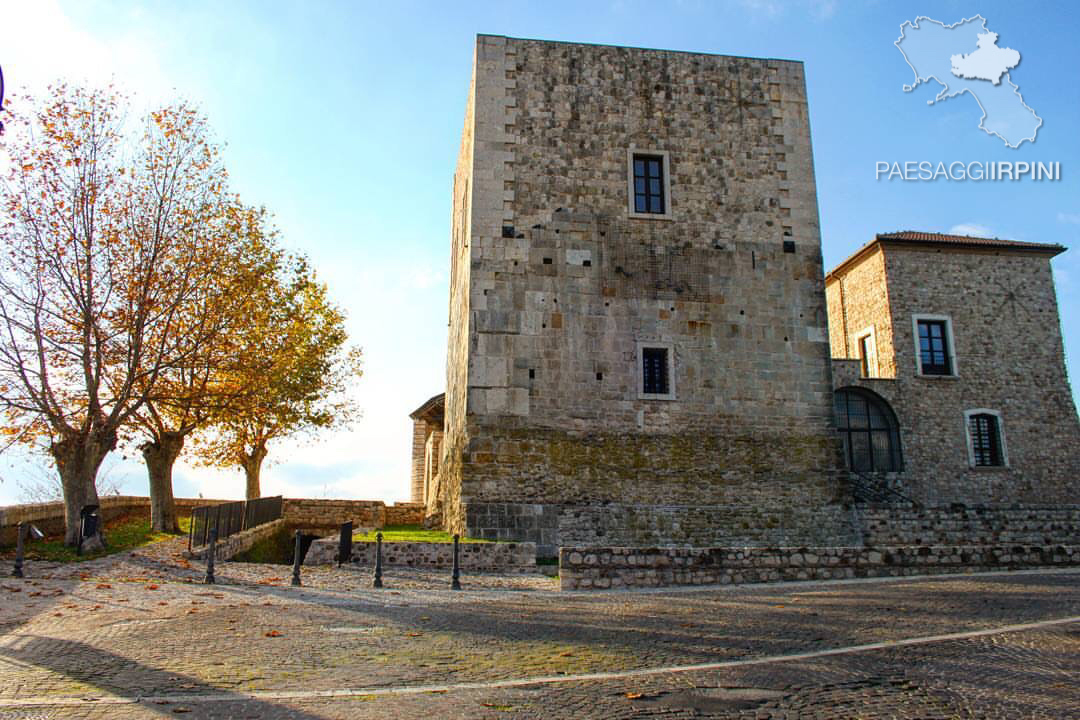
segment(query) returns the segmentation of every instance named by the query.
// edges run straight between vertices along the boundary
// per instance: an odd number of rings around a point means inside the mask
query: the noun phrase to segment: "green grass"
[[[105,523],[105,535],[107,546],[104,550],[77,556],[75,548],[64,545],[62,537],[46,539],[42,541],[30,541],[24,546],[27,559],[65,563],[79,562],[129,550],[178,536],[171,533],[156,533],[151,530],[150,518],[146,517],[127,516]],[[180,534],[188,534],[190,526],[190,517],[179,518]],[[7,548],[10,554],[14,554],[14,548]]]
[[[374,542],[376,538],[376,532],[381,532],[384,542],[446,543],[453,542],[453,535],[440,530],[432,530],[426,529],[419,525],[391,525],[379,530],[374,530],[368,533],[358,533],[353,536],[353,541],[364,542]],[[476,543],[493,542],[488,540],[468,538],[461,538],[462,543]]]

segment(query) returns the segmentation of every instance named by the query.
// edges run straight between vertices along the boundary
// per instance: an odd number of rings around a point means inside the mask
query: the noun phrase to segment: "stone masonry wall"
[[[272,536],[288,527],[286,520],[278,519],[240,532],[216,542],[214,556],[216,561],[227,561],[239,554],[248,550],[257,543]],[[205,561],[209,553],[209,545],[194,547],[189,554],[191,558]]]
[[[64,533],[64,506],[61,501],[44,503],[25,504],[0,507],[0,545],[14,544],[16,540],[17,525],[21,522],[32,522],[47,535],[55,535]],[[105,522],[128,515],[142,515],[149,518],[150,510],[150,502],[148,497],[132,496],[114,496],[108,495],[99,497],[100,508],[99,512]],[[175,498],[177,511],[180,516],[189,516],[193,508],[206,505],[214,505],[231,501],[197,498]]]
[[[1062,544],[1080,546],[1080,505],[1066,506],[980,507],[952,507],[920,508],[896,506],[865,506],[855,509],[866,546],[909,545],[1008,545],[1015,544],[1038,545]]]
[[[404,525],[423,525],[425,514],[425,508],[423,503],[417,503],[396,503],[393,505],[385,506],[385,526]]]
[[[413,419],[410,477],[410,501],[424,503],[424,476],[425,444],[427,437],[427,421],[422,418]]]
[[[357,528],[383,528],[386,524],[387,507],[380,501],[345,500],[335,499],[299,499],[285,498],[282,516],[290,527],[310,530],[325,529],[335,529],[345,522],[352,521]]]
[[[1080,545],[1001,545],[984,547],[959,545],[939,546],[855,548],[849,547],[801,548],[748,548],[726,547],[688,549],[670,548],[565,547],[560,552],[559,576],[561,590],[571,590],[725,584],[919,575],[1049,567],[1080,567]]]
[[[831,274],[826,278],[826,292],[828,307],[830,345],[832,358],[860,359],[856,338],[868,329],[873,329],[877,368],[871,368],[871,376],[878,378],[894,378],[897,373],[889,299],[889,289],[885,280],[885,253],[878,247],[869,251],[867,255],[841,273]]]
[[[471,176],[468,283],[452,279],[445,463],[448,529],[476,534],[486,507],[612,503],[642,506],[636,515],[648,515],[648,506],[699,505],[728,508],[715,538],[738,535],[763,512],[801,522],[811,516],[801,509],[842,503],[838,441],[832,429],[831,382],[818,222],[803,72],[800,63],[480,36],[463,145],[473,147],[471,171],[457,174]],[[628,210],[628,151],[667,152],[670,182],[669,217],[635,218]],[[669,347],[675,386],[673,401],[639,397],[638,347],[652,342]],[[840,511],[818,515],[835,537],[848,537],[852,529]],[[822,527],[794,523],[788,534],[807,543]],[[558,534],[552,544],[574,542],[542,511],[543,530]],[[464,408],[452,398],[467,388]],[[455,220],[455,259],[460,244]]]
[[[536,546],[531,543],[459,543],[459,562],[462,569],[478,571],[499,571],[532,570],[536,567]],[[453,568],[453,543],[427,543],[383,542],[383,565],[429,568]],[[314,541],[305,558],[304,565],[336,564],[338,555],[338,539],[333,537]],[[372,567],[375,562],[375,542],[354,542],[351,562]]]

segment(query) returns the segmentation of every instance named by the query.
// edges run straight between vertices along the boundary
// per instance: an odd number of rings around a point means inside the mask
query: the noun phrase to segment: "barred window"
[[[987,413],[971,414],[968,419],[971,445],[971,457],[975,466],[990,467],[1003,465],[1002,443],[998,418],[994,415]]]
[[[643,393],[665,395],[669,393],[668,370],[668,352],[666,348],[643,348],[642,353]]]
[[[842,440],[845,459],[849,469],[864,472],[879,472],[898,471],[902,469],[898,423],[895,415],[886,401],[875,393],[859,388],[852,387],[838,390],[834,395],[837,428]]]

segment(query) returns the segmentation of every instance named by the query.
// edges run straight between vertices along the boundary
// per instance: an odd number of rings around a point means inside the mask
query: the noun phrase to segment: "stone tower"
[[[840,544],[850,540],[834,425],[819,224],[803,66],[799,62],[479,36],[453,193],[451,299],[443,456],[436,508],[449,529],[483,537],[537,541],[543,553],[568,542],[608,544]]]

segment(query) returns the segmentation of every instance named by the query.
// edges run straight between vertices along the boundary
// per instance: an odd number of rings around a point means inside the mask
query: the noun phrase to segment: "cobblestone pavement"
[[[693,718],[1080,718],[1080,570],[635,592],[559,593],[550,577],[463,575],[464,591],[450,591],[448,574],[387,569],[384,590],[373,590],[367,569],[304,568],[304,588],[289,587],[289,567],[220,563],[217,586],[202,585],[202,568],[185,564],[174,540],[142,551],[65,567],[29,563],[26,580],[0,579],[0,718],[364,718]]]

